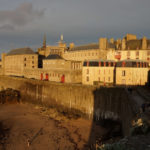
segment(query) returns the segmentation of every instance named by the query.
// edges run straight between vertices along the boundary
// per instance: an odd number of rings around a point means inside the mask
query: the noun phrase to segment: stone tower
[[[130,33],[126,34],[126,39],[127,41],[132,40],[136,40],[137,39],[136,35],[132,34],[128,34]]]
[[[107,48],[107,38],[100,38],[99,41],[99,49],[104,50],[108,49]]]
[[[70,43],[69,48],[71,49],[75,47],[75,44],[74,43]]]
[[[114,38],[111,38],[110,41],[111,44],[114,44]]]
[[[46,49],[46,35],[44,35],[43,42],[43,47],[41,48]]]
[[[142,42],[142,48],[143,50],[147,49],[147,41],[146,37],[143,37]]]
[[[116,42],[116,47],[118,50],[121,43],[121,39],[117,39]]]
[[[127,49],[126,48],[126,42],[125,38],[123,38],[121,44],[122,51],[123,50]]]

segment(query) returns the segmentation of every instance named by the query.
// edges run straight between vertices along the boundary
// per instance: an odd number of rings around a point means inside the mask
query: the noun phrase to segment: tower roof
[[[7,53],[7,55],[17,55],[30,54],[35,54],[32,49],[28,48],[17,48],[19,49],[14,49]]]

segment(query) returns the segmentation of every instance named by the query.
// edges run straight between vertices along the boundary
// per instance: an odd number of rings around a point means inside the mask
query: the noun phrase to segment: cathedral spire
[[[46,35],[44,33],[43,44],[43,48],[46,48]]]

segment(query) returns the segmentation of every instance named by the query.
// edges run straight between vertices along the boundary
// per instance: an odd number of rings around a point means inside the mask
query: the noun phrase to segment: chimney
[[[100,38],[99,41],[99,49],[104,50],[108,49],[107,48],[107,38]]]
[[[136,35],[132,34],[128,34],[130,33],[126,34],[126,39],[127,41],[132,40],[136,40],[137,39]]]
[[[122,51],[123,50],[127,49],[126,48],[126,42],[125,38],[123,38],[121,44]]]
[[[142,42],[142,49],[145,50],[147,49],[147,41],[146,37],[143,37]]]
[[[111,44],[114,44],[114,38],[111,38],[110,41]]]
[[[117,39],[116,44],[117,49],[119,49],[119,45],[121,44],[121,39]]]
[[[70,43],[69,48],[71,49],[75,47],[75,44],[74,43]]]

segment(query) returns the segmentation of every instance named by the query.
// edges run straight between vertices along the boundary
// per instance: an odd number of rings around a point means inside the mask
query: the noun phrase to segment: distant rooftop
[[[62,57],[56,54],[52,54],[48,56],[44,59],[64,59]]]
[[[99,44],[95,43],[91,43],[91,44],[84,45],[73,47],[75,48],[69,49],[73,51],[80,50],[84,50],[95,49],[99,49]]]
[[[14,49],[7,53],[8,57],[10,55],[17,55],[30,54],[35,54],[33,50],[29,48],[17,48],[19,49]]]

